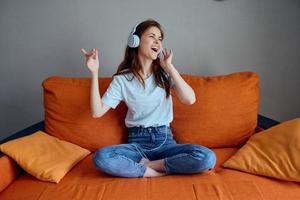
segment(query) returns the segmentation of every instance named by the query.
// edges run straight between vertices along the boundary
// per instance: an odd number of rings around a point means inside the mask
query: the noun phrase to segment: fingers
[[[89,52],[88,52],[83,48],[81,48],[81,52],[87,57],[92,57],[94,59],[98,58],[98,50],[94,48]]]
[[[167,56],[167,48],[165,48],[164,51],[164,56]]]
[[[81,48],[82,53],[86,55],[88,54],[84,48]]]
[[[170,49],[165,48],[162,52],[164,56],[168,57],[170,55],[174,52]]]
[[[92,51],[92,55],[93,59],[96,59],[97,58],[97,54],[98,54],[96,49],[93,49]]]
[[[98,59],[98,51],[97,48],[95,54],[96,52],[96,59]]]
[[[82,53],[86,56],[88,57],[92,55],[93,51],[89,52],[88,52],[83,48],[81,48]]]

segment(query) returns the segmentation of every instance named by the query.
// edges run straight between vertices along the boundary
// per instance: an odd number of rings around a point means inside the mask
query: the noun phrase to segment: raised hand
[[[172,63],[173,53],[171,49],[167,49],[165,48],[162,52],[160,56],[160,64],[164,70],[168,73],[170,69],[168,69],[172,67]]]
[[[86,59],[85,63],[88,68],[92,74],[98,74],[99,66],[98,50],[97,49],[93,49],[89,52],[88,52],[83,48],[81,48],[82,53],[85,55]]]

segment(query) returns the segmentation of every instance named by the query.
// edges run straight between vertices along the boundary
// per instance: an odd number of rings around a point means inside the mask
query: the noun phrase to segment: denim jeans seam
[[[144,149],[137,143],[131,143],[131,146],[134,146],[135,148],[142,158],[144,158],[148,159],[148,157],[144,151]]]
[[[138,177],[144,177],[144,175],[147,169],[147,167],[143,165],[144,167],[142,169],[141,175]]]

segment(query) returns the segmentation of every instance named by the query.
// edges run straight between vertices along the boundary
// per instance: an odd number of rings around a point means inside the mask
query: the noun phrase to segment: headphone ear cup
[[[139,46],[140,40],[138,36],[134,34],[130,34],[128,40],[128,46],[132,48],[135,48]]]

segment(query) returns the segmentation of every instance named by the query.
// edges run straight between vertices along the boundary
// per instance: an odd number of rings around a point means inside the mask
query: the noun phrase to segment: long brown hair
[[[112,76],[123,74],[132,73],[134,75],[130,81],[135,77],[136,77],[143,86],[145,89],[145,83],[143,79],[139,73],[138,73],[142,68],[141,64],[138,58],[138,48],[131,48],[127,46],[125,50],[125,55],[123,61],[119,64],[117,72]],[[168,98],[170,94],[170,78],[160,65],[159,58],[158,56],[152,63],[152,69],[155,79],[156,84],[160,87],[165,89],[166,93],[166,97]],[[152,19],[148,19],[148,20],[141,22],[136,28],[135,34],[139,36],[140,39],[142,35],[148,28],[155,26],[153,27],[157,27],[160,30],[162,39],[164,38],[164,33],[160,24],[156,21]]]

